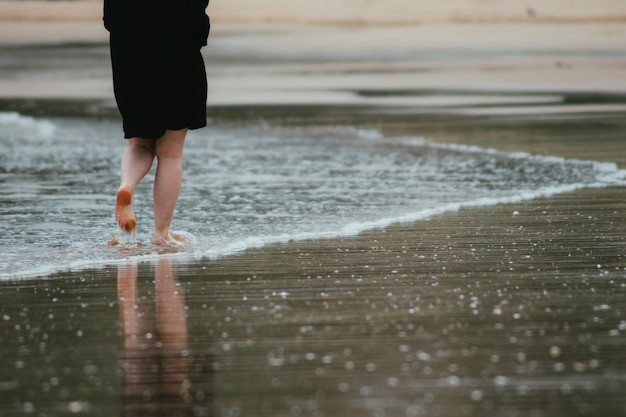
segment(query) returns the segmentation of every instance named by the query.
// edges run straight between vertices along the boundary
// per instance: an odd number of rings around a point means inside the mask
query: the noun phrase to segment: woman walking
[[[139,182],[150,171],[155,157],[157,162],[153,193],[154,229],[151,240],[155,244],[184,244],[189,243],[183,236],[173,233],[170,228],[182,181],[182,162],[184,142],[188,130],[206,126],[207,83],[204,63],[199,49],[206,44],[210,28],[209,19],[205,12],[209,0],[104,0],[104,25],[109,32],[114,92],[118,108],[122,116],[124,136],[129,142],[121,158],[121,180],[116,199],[116,222],[125,233],[135,233],[136,219],[132,204],[133,194]]]

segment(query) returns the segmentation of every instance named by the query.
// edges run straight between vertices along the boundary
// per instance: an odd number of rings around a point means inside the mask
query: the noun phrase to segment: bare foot
[[[152,233],[152,238],[151,240],[153,244],[158,245],[187,245],[190,243],[188,239],[181,235],[170,231],[166,235],[162,235],[156,232]]]
[[[116,208],[116,221],[122,230],[127,233],[133,233],[136,229],[136,217],[135,217],[132,205],[132,193],[126,188],[120,188],[117,193]]]
[[[107,245],[110,246],[116,246],[120,244],[119,236],[113,235],[111,240],[107,242]]]

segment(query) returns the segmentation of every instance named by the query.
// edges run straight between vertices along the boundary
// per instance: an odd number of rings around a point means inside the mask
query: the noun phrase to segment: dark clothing
[[[122,117],[125,137],[157,138],[163,135],[166,129],[177,130],[185,128],[194,129],[206,126],[207,83],[204,62],[199,49],[206,44],[210,26],[209,19],[205,12],[209,0],[104,0],[104,25],[110,33],[111,57],[115,98]]]

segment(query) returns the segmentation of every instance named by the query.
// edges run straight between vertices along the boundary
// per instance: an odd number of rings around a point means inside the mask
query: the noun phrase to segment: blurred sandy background
[[[441,1],[409,0],[275,0],[268,1],[247,0],[213,0],[209,5],[212,17],[222,21],[247,22],[384,23],[419,23],[459,21],[524,21],[528,20],[570,22],[608,21],[626,21],[626,1],[618,0],[448,0]],[[92,20],[101,18],[102,1],[43,1],[14,0],[0,2],[0,20]]]
[[[213,25],[211,42],[205,50],[210,82],[210,105],[287,103],[292,104],[360,104],[421,106],[416,97],[366,97],[353,91],[375,88],[388,91],[424,89],[450,90],[529,91],[540,92],[571,91],[626,92],[626,0],[315,0],[211,0],[208,10]],[[59,51],[33,50],[32,46],[91,43],[105,45],[109,37],[102,24],[102,0],[56,1],[0,0],[0,45],[7,48],[4,65],[0,65],[0,97],[112,97],[107,51],[103,48],[100,55],[87,63],[84,51],[68,51],[67,61],[58,61]],[[31,45],[28,51],[14,47],[20,45]],[[431,107],[439,102],[430,100],[426,104]]]

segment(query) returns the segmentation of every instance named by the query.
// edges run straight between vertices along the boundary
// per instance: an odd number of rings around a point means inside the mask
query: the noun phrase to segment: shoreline
[[[308,106],[227,106],[210,109],[216,124],[243,123],[292,127],[324,124],[328,126],[347,125],[360,129],[373,129],[390,138],[399,137],[425,138],[436,143],[511,153],[526,152],[532,155],[616,164],[619,169],[626,169],[626,155],[623,151],[623,134],[626,130],[626,122],[620,113],[579,114],[575,119],[559,114],[548,117],[524,115],[520,117],[494,116],[468,116],[433,112],[415,115],[392,111],[384,107],[360,108],[356,107]],[[609,195],[614,194],[612,205],[619,207],[625,204],[620,198],[626,194],[626,188],[613,185],[585,187],[522,199],[515,202],[502,201],[492,204],[473,206],[471,204],[433,214],[415,221],[397,221],[358,232],[350,236],[337,235],[310,239],[298,239],[289,243],[268,242],[258,249],[255,245],[236,252],[198,262],[197,258],[207,255],[188,253],[173,258],[197,270],[205,262],[213,263],[232,262],[251,253],[262,257],[264,252],[273,253],[278,249],[290,251],[301,246],[317,246],[330,249],[340,242],[389,239],[393,241],[399,239],[418,238],[421,230],[431,224],[454,219],[459,222],[469,215],[481,218],[482,227],[500,227],[487,213],[504,211],[519,212],[515,207],[530,207],[532,211],[539,210],[535,206],[550,206],[551,201],[558,202],[560,208],[549,208],[556,213],[565,209],[569,196],[575,196],[582,208],[586,199],[592,202],[599,197],[607,200]],[[22,106],[10,107],[16,101],[0,99],[0,111],[17,111],[39,117],[85,117],[85,107],[96,109],[88,117],[103,118],[117,118],[115,107],[98,107],[98,101],[88,104],[74,100],[52,100],[49,105],[52,112],[48,111],[35,100],[22,100]],[[37,276],[45,281],[69,274],[79,276],[85,271],[96,269],[103,270],[120,263],[116,261],[103,262],[92,265],[84,265],[71,271],[51,272]],[[580,210],[591,211],[590,218],[603,218],[604,208],[593,204]],[[4,281],[29,282],[36,277],[29,275]],[[620,235],[617,227],[614,231],[597,232],[601,234]],[[621,210],[605,213],[613,217],[621,215]],[[346,255],[348,264],[361,262]],[[604,95],[590,97],[593,102],[599,101]],[[144,259],[138,262],[149,263],[155,261]],[[511,215],[511,221],[516,221],[517,215]],[[517,138],[509,142],[502,138]]]

